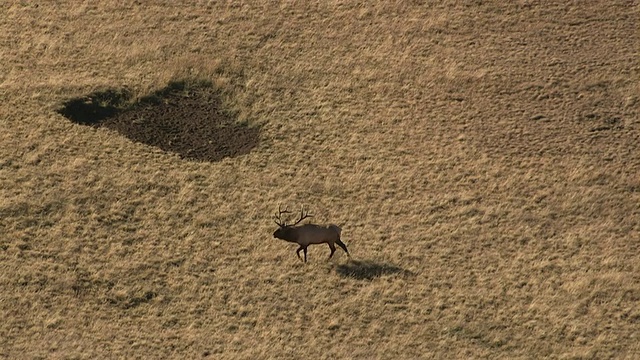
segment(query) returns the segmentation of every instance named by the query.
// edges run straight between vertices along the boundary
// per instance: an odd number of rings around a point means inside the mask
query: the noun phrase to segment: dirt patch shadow
[[[339,265],[336,269],[337,273],[342,276],[354,278],[360,280],[371,280],[384,275],[391,275],[395,274],[407,276],[414,275],[409,271],[394,265],[390,264],[379,263],[367,260],[363,261],[352,260],[344,264]]]
[[[147,144],[178,155],[184,159],[200,161],[218,161],[226,157],[233,157],[249,153],[259,143],[259,128],[238,123],[232,112],[223,109],[219,94],[209,83],[172,82],[167,87],[133,102],[131,91],[125,89],[119,90],[111,89],[94,93],[67,101],[58,112],[73,122],[88,126],[109,128],[116,131],[133,141]]]

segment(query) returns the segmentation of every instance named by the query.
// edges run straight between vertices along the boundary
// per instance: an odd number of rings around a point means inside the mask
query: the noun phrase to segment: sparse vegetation
[[[65,101],[63,107],[57,111],[74,123],[112,129],[133,141],[152,146],[173,154],[177,154],[184,159],[203,161],[218,161],[224,158],[248,154],[259,143],[259,128],[246,123],[238,123],[233,109],[225,108],[223,100],[225,91],[212,86],[211,82],[205,79],[188,79],[171,82],[164,88],[147,95],[140,96],[134,101],[128,89],[98,91],[86,96]]]
[[[0,358],[152,358],[278,359],[551,358],[640,358],[640,122],[639,7],[637,1],[498,1],[381,3],[227,3],[123,4],[119,2],[7,2],[0,5],[0,268]],[[83,99],[117,111],[182,79],[199,79],[211,84],[224,111],[236,122],[260,130],[259,143],[245,155],[195,162],[128,138],[110,128],[74,124],[58,112],[71,99]],[[275,229],[271,216],[280,202],[313,206],[315,221],[338,223],[353,259],[340,252],[326,263],[326,247],[309,247],[310,263],[302,263],[272,234]]]

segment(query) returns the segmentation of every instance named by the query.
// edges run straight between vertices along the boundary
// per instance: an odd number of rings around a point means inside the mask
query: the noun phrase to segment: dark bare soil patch
[[[67,101],[58,112],[72,121],[79,124],[97,127],[105,127],[116,131],[134,141],[157,147],[165,151],[179,154],[184,159],[203,161],[218,161],[226,157],[233,157],[249,153],[259,142],[259,128],[239,124],[229,110],[223,109],[218,95],[213,87],[202,83],[194,85],[184,82],[173,82],[166,87],[135,102],[131,102],[132,94],[127,90],[108,90],[94,93]]]

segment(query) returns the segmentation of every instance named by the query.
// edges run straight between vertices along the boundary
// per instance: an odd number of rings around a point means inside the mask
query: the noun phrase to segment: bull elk
[[[279,227],[273,234],[274,237],[288,242],[297,243],[299,246],[296,253],[300,260],[300,251],[302,250],[304,254],[304,262],[307,262],[307,247],[312,244],[318,244],[327,243],[331,251],[329,256],[329,260],[333,256],[336,250],[335,243],[344,250],[349,257],[350,255],[346,246],[340,239],[341,232],[341,228],[333,224],[326,226],[311,224],[306,224],[297,226],[301,221],[312,216],[304,212],[304,206],[301,210],[300,218],[293,225],[288,225],[282,219],[282,214],[290,213],[286,208],[283,212],[279,205],[279,212],[275,217],[275,222]]]

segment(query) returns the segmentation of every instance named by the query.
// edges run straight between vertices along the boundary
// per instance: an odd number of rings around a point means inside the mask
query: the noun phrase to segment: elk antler
[[[299,219],[292,225],[289,226],[294,226],[301,222],[303,220],[309,217],[313,217],[314,216],[307,213],[305,215],[304,206],[302,206],[301,209],[301,214]]]
[[[281,205],[279,205],[279,211],[277,215],[275,215],[275,222],[278,226],[283,227],[287,226],[285,222],[281,219],[281,215],[285,213],[290,213],[287,209],[286,207],[284,211],[281,210]]]

